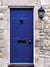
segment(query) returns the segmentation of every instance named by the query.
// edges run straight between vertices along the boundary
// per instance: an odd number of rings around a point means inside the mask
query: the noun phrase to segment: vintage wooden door
[[[11,8],[10,11],[10,63],[14,64],[12,63],[21,64],[33,64],[33,32],[34,34],[33,29],[33,9],[31,8]]]

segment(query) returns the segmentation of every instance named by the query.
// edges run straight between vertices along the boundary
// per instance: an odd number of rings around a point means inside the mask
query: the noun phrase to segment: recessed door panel
[[[27,8],[23,9],[23,8],[18,9],[14,8],[11,8],[10,11],[10,63],[33,63],[33,9],[29,8],[31,9]]]

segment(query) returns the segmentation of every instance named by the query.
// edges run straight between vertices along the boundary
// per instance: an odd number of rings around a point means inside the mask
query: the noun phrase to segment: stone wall
[[[50,2],[49,0],[20,0],[22,1],[18,0],[13,1],[15,0],[0,0],[0,67],[8,67],[9,61],[10,63],[9,56],[9,48],[10,50],[9,45],[9,36],[10,38],[9,33],[9,22],[10,24],[9,19],[9,7],[7,6],[34,6],[34,31],[35,29],[34,36],[35,43],[34,47],[35,51],[34,50],[35,55],[34,53],[35,57],[34,55],[34,62],[35,60],[34,65],[36,67],[50,67],[50,4],[49,6]],[[43,20],[40,21],[39,17],[38,19],[38,9],[42,6],[45,10],[45,15],[43,19]]]
[[[35,35],[35,38],[36,40],[35,40],[35,67],[50,67],[50,5],[49,4],[50,3],[49,0],[44,1],[44,0],[39,1],[41,2],[41,4],[45,10],[45,16],[44,17],[43,20],[40,21],[40,22],[38,22],[39,20],[35,23],[35,29],[36,31],[35,31],[36,35]],[[38,35],[37,35],[37,32],[38,32]],[[38,37],[37,39],[36,37]],[[38,36],[39,36],[39,37]]]

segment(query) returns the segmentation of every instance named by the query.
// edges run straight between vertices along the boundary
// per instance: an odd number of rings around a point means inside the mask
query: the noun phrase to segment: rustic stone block
[[[2,67],[8,67],[8,65],[7,64],[3,64]]]
[[[39,21],[35,26],[36,29],[43,29],[43,23],[39,23]]]
[[[46,14],[47,13],[50,12],[50,9],[45,9]]]
[[[50,24],[48,24],[48,28],[50,28]]]
[[[45,36],[47,34],[45,33],[40,33],[40,36]]]
[[[50,51],[46,50],[45,55],[49,57],[50,55]]]
[[[1,2],[0,0],[0,4],[1,6]]]
[[[0,29],[4,29],[4,26],[2,21],[0,21]]]
[[[35,57],[37,61],[37,58],[39,58],[40,48],[41,47],[35,47]]]
[[[0,11],[1,13],[8,12],[8,7],[6,6],[0,6]]]
[[[8,59],[4,58],[0,58],[0,61],[1,65],[8,64],[9,63]]]
[[[49,19],[50,18],[46,15],[47,16],[44,16],[43,20],[45,20],[45,24]]]
[[[3,20],[4,18],[4,14],[2,13],[0,13],[0,20]]]
[[[35,67],[44,67],[44,58],[38,58],[40,59],[36,62],[35,63]]]
[[[50,20],[49,20],[45,22],[48,24],[50,24]]]
[[[48,46],[50,46],[50,40],[46,40],[48,41]]]
[[[48,33],[50,33],[50,28],[48,28]]]
[[[0,53],[0,58],[2,58],[2,53]]]
[[[1,30],[8,29],[8,21],[0,21],[0,30],[3,29]]]
[[[8,58],[8,48],[2,48],[2,57],[4,58]]]
[[[50,37],[47,38],[50,40]]]
[[[47,24],[43,27],[46,29],[48,29],[48,24]]]
[[[44,37],[47,39],[50,39],[50,37],[48,36]]]
[[[7,48],[8,46],[8,41],[6,40],[0,40],[0,48]]]
[[[44,29],[40,29],[42,30],[39,30],[39,33],[44,33]]]
[[[4,13],[4,20],[6,20],[7,22],[8,18],[8,12],[6,13]]]
[[[38,27],[39,26],[35,25],[35,29],[38,29]]]
[[[2,58],[2,53],[0,53],[0,58]]]
[[[2,3],[4,4],[2,5],[7,5],[8,4],[8,0],[4,0]]]
[[[2,48],[0,48],[0,58],[2,58]]]
[[[0,13],[3,13],[3,10],[0,6]]]
[[[3,40],[4,38],[3,34],[1,32],[0,34],[0,40]]]
[[[8,26],[8,22],[5,22],[4,25],[4,29],[8,29],[9,27]]]
[[[40,36],[40,39],[45,39],[45,36]]]
[[[43,29],[44,34],[45,33],[48,33],[48,29]]]
[[[50,9],[50,5],[45,5],[45,9]],[[49,3],[50,3],[50,2],[49,1]]]
[[[50,58],[48,58],[44,60],[44,64],[46,65],[43,66],[47,67],[50,67]]]
[[[35,43],[35,47],[37,47],[41,46],[41,41],[40,40],[36,40]]]
[[[9,61],[8,63],[8,59],[4,58],[0,58],[0,66],[3,67],[8,67]]]
[[[50,46],[50,40],[45,40],[44,43],[45,46]]]
[[[39,30],[35,30],[35,40],[39,40]]]
[[[8,13],[9,11],[9,9],[7,7],[3,9],[3,13]]]
[[[49,12],[45,14],[49,16],[47,17],[50,17],[50,13]]]
[[[11,0],[4,0],[3,3],[3,5],[7,5],[11,6],[13,3],[13,6],[18,6],[22,5],[20,6],[25,5],[33,5],[37,0],[32,1],[34,0],[20,0],[22,1],[18,0],[17,1],[15,0],[15,3],[14,0],[9,1]]]
[[[1,0],[1,5],[3,5],[3,0]]]
[[[4,30],[2,29],[0,29],[0,33],[3,33]]]
[[[48,6],[50,3],[50,1],[49,0],[43,1],[45,0],[41,0],[41,4],[46,6],[47,5]],[[46,7],[46,8],[47,8],[48,7]]]
[[[8,40],[9,39],[9,35],[8,37],[9,34],[9,31],[8,30],[4,30],[4,40]]]

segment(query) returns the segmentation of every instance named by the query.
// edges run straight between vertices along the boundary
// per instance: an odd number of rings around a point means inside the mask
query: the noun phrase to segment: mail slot
[[[26,40],[20,40],[16,41],[19,43],[26,43]]]

